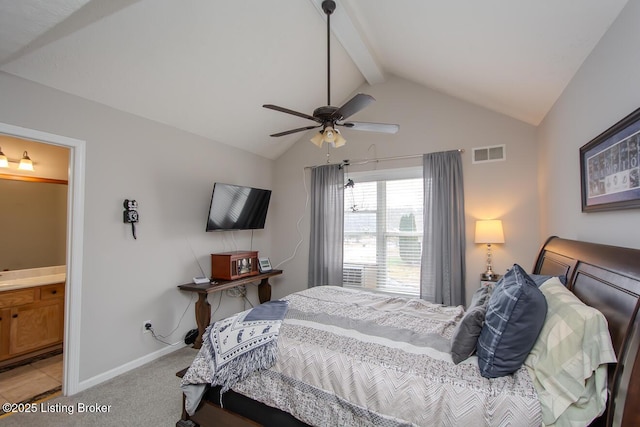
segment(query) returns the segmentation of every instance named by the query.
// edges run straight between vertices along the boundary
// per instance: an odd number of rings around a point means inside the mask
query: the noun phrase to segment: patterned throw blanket
[[[249,310],[237,314],[216,322],[208,327],[203,337],[203,345],[194,362],[183,378],[181,386],[184,390],[194,377],[206,371],[207,383],[216,386],[221,386],[221,393],[228,391],[232,386],[252,373],[258,370],[269,368],[275,363],[277,355],[277,340],[280,328],[288,308],[288,301],[270,301]],[[207,387],[200,389],[191,400],[186,392],[188,413],[193,413]]]

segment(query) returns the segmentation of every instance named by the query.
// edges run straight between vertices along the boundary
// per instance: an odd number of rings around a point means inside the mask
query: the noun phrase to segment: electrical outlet
[[[151,320],[145,320],[144,322],[143,320],[142,327],[143,333],[149,333],[150,331],[150,329],[148,329],[152,326],[147,327],[147,325],[152,325],[152,324]]]

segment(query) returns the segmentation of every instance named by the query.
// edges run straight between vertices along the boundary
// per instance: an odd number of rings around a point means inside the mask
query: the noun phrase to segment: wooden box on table
[[[258,262],[258,251],[234,251],[221,253],[211,254],[212,279],[233,280],[245,277],[259,275]]]

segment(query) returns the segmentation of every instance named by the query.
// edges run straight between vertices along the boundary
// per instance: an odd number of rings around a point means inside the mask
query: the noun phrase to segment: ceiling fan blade
[[[293,115],[311,120],[319,122],[320,121],[316,118],[310,115],[292,110],[274,105],[270,104],[264,104],[263,107],[269,109]]]
[[[294,129],[270,135],[272,137],[277,137],[284,136],[290,134],[308,130],[320,127],[322,125],[319,125],[315,126],[310,126],[299,128]]]
[[[332,114],[331,118],[333,121],[337,121],[345,119],[358,112],[363,109],[375,100],[372,96],[365,94],[360,93],[356,95],[348,101]]]
[[[340,124],[341,123],[335,123],[339,126],[343,126],[355,130],[378,132],[392,134],[396,134],[399,130],[399,125],[397,124],[376,123],[360,122],[348,122]]]

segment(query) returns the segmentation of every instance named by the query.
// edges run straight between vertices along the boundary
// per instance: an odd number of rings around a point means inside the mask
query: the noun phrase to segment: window
[[[344,243],[343,280],[344,286],[362,288],[414,296],[419,296],[420,269],[423,222],[423,189],[422,168],[403,168],[405,169],[346,173],[345,178],[344,207]]]

